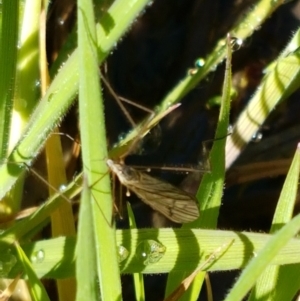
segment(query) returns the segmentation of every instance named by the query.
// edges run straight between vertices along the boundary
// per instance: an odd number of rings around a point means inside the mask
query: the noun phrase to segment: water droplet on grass
[[[136,257],[137,255],[138,259],[142,261],[144,265],[147,265],[157,263],[164,255],[166,251],[166,247],[162,244],[157,241],[153,240],[144,240],[138,244],[136,252]]]

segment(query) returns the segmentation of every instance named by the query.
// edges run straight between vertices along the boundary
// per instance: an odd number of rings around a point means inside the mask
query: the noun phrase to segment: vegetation
[[[1,219],[0,246],[0,270],[3,301],[15,290],[23,297],[29,293],[32,300],[132,300],[132,293],[122,284],[120,274],[133,274],[135,299],[144,301],[147,288],[142,275],[169,273],[164,295],[167,300],[197,300],[204,282],[209,283],[206,272],[243,270],[234,284],[218,295],[219,287],[206,288],[208,299],[221,300],[242,300],[246,295],[249,300],[293,300],[299,290],[299,240],[296,236],[300,228],[300,215],[293,216],[299,179],[300,153],[296,141],[299,137],[286,127],[291,124],[298,130],[295,96],[299,85],[300,49],[300,31],[291,26],[287,35],[279,36],[277,48],[269,41],[264,41],[269,52],[258,60],[250,51],[257,45],[259,33],[283,11],[288,13],[297,6],[285,1],[247,1],[224,8],[223,19],[214,14],[214,9],[222,10],[222,1],[216,1],[214,6],[207,1],[200,4],[162,3],[143,0],[90,1],[78,0],[75,6],[57,1],[50,4],[45,1],[10,1],[1,3],[0,77],[1,117],[0,215]],[[132,150],[132,145],[160,122],[162,146],[155,146],[154,157],[166,165],[186,164],[188,160],[176,160],[185,151],[195,166],[203,140],[214,140],[209,155],[209,166],[195,195],[199,203],[200,218],[179,228],[172,223],[161,229],[140,223],[141,219],[147,220],[140,211],[128,206],[129,225],[125,228],[116,222],[110,180],[105,158],[121,159]],[[278,202],[266,227],[228,224],[241,210],[237,203],[241,195],[249,202],[249,198],[272,199],[262,178],[271,177],[285,177],[283,187],[280,181],[271,184]],[[129,114],[140,122],[124,135],[128,128],[121,120],[119,111],[113,110],[108,89],[101,86],[101,71],[119,95],[136,100],[145,96],[146,105],[154,107],[156,117],[144,123],[132,108]],[[73,147],[80,136],[81,158],[73,154],[71,162],[83,160],[78,174],[76,168],[68,175],[65,159],[68,154],[61,142],[67,141],[66,135],[73,136]],[[283,145],[292,140],[293,158],[290,149],[283,156],[278,141],[260,137],[268,125],[271,135],[283,130]],[[45,193],[40,186],[49,190],[49,196],[41,205],[31,192]],[[47,177],[37,158],[42,150],[46,159]],[[144,51],[143,61],[150,60],[151,68],[135,65]],[[202,35],[202,49],[192,46],[193,37]],[[77,121],[73,116],[78,99],[79,129],[76,133]],[[231,196],[223,185],[239,187]],[[148,294],[147,300],[163,299],[162,295]],[[54,279],[57,295],[46,289],[52,284]],[[169,114],[170,107],[181,101],[182,105]],[[79,195],[80,201],[77,224],[76,199]],[[264,205],[260,203],[255,212],[264,213]],[[227,137],[230,119],[233,123],[232,133]],[[225,209],[232,195],[237,201]],[[14,290],[23,283],[19,278],[26,279],[28,285]],[[152,153],[146,143],[143,152]],[[195,24],[201,19],[201,31]],[[172,34],[162,35],[170,27]],[[264,187],[257,190],[254,181]],[[118,134],[123,137],[114,145]],[[265,148],[269,151],[267,156],[262,153]],[[67,132],[69,123],[73,132]],[[195,17],[201,7],[202,13]]]

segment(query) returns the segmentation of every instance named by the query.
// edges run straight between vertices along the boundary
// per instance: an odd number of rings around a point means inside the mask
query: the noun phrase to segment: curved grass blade
[[[300,215],[298,215],[282,228],[273,236],[271,236],[269,240],[264,247],[258,254],[256,257],[254,257],[244,270],[232,289],[229,293],[225,300],[226,301],[237,301],[242,299],[248,292],[255,283],[261,273],[272,261],[275,257],[286,245],[300,230]]]
[[[261,84],[257,89],[255,93],[248,103],[235,124],[233,130],[232,135],[228,138],[226,146],[226,170],[230,167],[240,154],[247,144],[260,129],[269,115],[279,103],[283,101],[297,89],[299,88],[300,68],[300,52],[299,48],[300,30],[298,30],[284,50],[282,55],[268,67],[267,72]]]
[[[258,280],[255,287],[250,294],[249,301],[253,301],[269,295],[271,300],[283,300],[277,297],[284,292],[287,300],[291,300],[299,289],[299,269],[299,265],[283,266],[274,266],[276,265],[268,267]],[[270,233],[274,233],[291,220],[297,198],[300,166],[300,145],[299,143],[294,158],[284,184],[276,209],[273,219]],[[289,277],[280,281],[279,276],[282,273],[283,269],[290,272],[290,275],[294,275],[293,278],[293,286],[291,285]],[[289,283],[289,290],[284,289],[284,283]]]
[[[225,137],[227,134],[228,122],[229,124],[231,77],[231,38],[229,34],[227,37],[227,57],[224,82],[223,84],[222,101],[219,115],[219,119],[216,131],[215,138],[216,138],[209,156],[209,160],[211,163],[211,172],[204,175],[197,193],[197,198],[200,204],[200,208],[202,212],[201,218],[187,227],[200,228],[208,228],[212,229],[216,228],[223,191],[225,172],[225,146],[226,140],[224,139],[219,140],[219,137]],[[192,284],[186,293],[182,296],[182,300],[192,300],[198,297],[204,277],[203,272],[201,272],[196,276],[197,280]],[[169,274],[166,291],[166,295],[169,295],[181,282],[186,277],[185,273],[174,273]]]

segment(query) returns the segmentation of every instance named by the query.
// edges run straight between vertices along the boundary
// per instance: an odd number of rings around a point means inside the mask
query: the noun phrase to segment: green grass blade
[[[292,163],[284,184],[276,209],[273,219],[270,233],[274,233],[280,229],[284,225],[291,220],[297,195],[299,178],[300,164],[300,155],[299,146],[298,146]],[[265,272],[260,276],[255,287],[252,291],[249,299],[251,301],[264,299],[265,301],[270,300],[275,300],[274,296],[278,294],[282,288],[282,283],[278,283],[278,276],[280,272],[281,266],[272,266],[267,268]],[[300,285],[294,287],[294,291],[289,288],[286,292],[286,300],[291,299],[296,293]],[[299,265],[288,268],[292,274],[298,274],[295,272],[299,271]],[[291,282],[288,278],[285,280],[281,279],[286,282]]]
[[[13,105],[11,108],[12,110],[11,122],[9,134],[9,152],[13,148],[22,135],[25,127],[31,114],[33,109],[37,102],[40,96],[39,77],[39,49],[38,32],[40,19],[39,19],[41,7],[40,1],[35,0],[33,1],[25,1],[25,3],[20,2],[20,25],[18,42],[18,46],[14,45],[17,50],[17,60],[15,74],[14,87],[10,89],[13,93],[11,101]],[[2,201],[2,206],[7,205],[6,210],[11,212],[12,215],[20,210],[23,191],[24,178],[21,177],[11,192]],[[6,59],[10,66],[12,58],[9,55]],[[6,50],[11,51],[8,47]],[[9,54],[13,55],[14,53]]]
[[[134,286],[135,292],[135,296],[137,301],[141,301],[145,300],[145,295],[144,282],[143,275],[140,273],[134,273],[133,276]],[[127,209],[130,227],[130,229],[136,229],[136,225],[134,216],[133,212],[129,203],[127,201]]]
[[[259,252],[255,258],[253,258],[249,264],[243,271],[233,288],[229,293],[225,300],[226,301],[237,301],[242,299],[248,292],[255,283],[258,277],[271,262],[281,249],[299,232],[300,228],[300,215],[298,215],[294,218],[274,235],[266,244],[264,248]]]
[[[190,91],[197,86],[202,79],[210,72],[215,70],[218,65],[226,58],[226,37],[223,37],[217,44],[210,54],[205,58],[200,58],[205,63],[199,68],[193,68],[193,70],[197,72],[188,73],[184,79],[180,80],[179,84],[174,87],[163,100],[161,104],[161,110],[163,110],[181,99]],[[284,3],[284,0],[277,1],[261,0],[251,9],[248,12],[235,27],[231,31],[232,36],[243,40],[252,35],[255,30],[260,27],[280,5]]]
[[[276,290],[274,294],[272,294],[273,299],[271,300],[273,301],[290,300],[294,300],[295,297],[299,290],[300,277],[299,268],[299,264],[296,264],[292,265],[286,265],[280,266],[280,267],[277,280],[278,287],[276,287]],[[293,281],[290,280],[292,279]]]
[[[28,277],[30,285],[29,286],[29,291],[33,300],[36,301],[50,301],[50,300],[45,289],[43,285],[37,276],[32,266],[32,264],[22,249],[18,244],[15,244],[18,256],[19,261],[21,262],[23,266],[24,274]]]
[[[9,151],[13,146],[20,134],[20,129],[15,127],[13,122],[14,110],[14,106],[18,103],[16,95],[18,90],[18,86],[16,78],[17,74],[17,60],[18,54],[19,32],[20,5],[19,1],[13,0],[15,1],[4,1],[1,7],[2,11],[1,14],[2,18],[0,46],[0,164],[5,161]],[[4,198],[0,205],[0,213],[2,217],[12,215],[20,209],[20,201],[22,193],[22,181],[20,181],[13,191]]]
[[[94,19],[94,13],[92,1],[88,0],[79,0],[78,5],[78,44],[79,66],[79,106],[80,128],[82,148],[83,172],[90,192],[83,194],[80,211],[80,218],[78,230],[77,268],[78,283],[76,300],[87,300],[86,294],[86,283],[94,283],[95,285],[90,288],[92,292],[89,300],[111,300],[121,300],[121,288],[118,263],[114,224],[112,224],[113,210],[108,169],[104,158],[107,158],[107,152],[103,102],[101,94],[97,54],[96,31],[96,25]],[[86,240],[85,235],[92,236],[88,250],[82,250],[82,246],[86,246]],[[87,262],[94,272],[90,272],[84,267]],[[114,289],[110,288],[113,282]],[[96,284],[99,280],[99,288]]]
[[[76,300],[99,300],[100,298],[99,284],[97,278],[97,253],[95,247],[96,243],[95,239],[94,226],[93,219],[91,218],[93,215],[93,211],[91,201],[91,195],[89,187],[85,184],[81,196],[81,209],[79,215],[79,223],[77,239],[76,250],[76,273],[77,285]]]
[[[8,152],[10,126],[12,113],[15,87],[16,66],[17,58],[17,53],[19,18],[19,0],[13,0],[11,1],[4,1],[2,5],[2,18],[0,50],[0,123],[0,161],[7,157],[7,150]]]
[[[228,40],[226,69],[222,95],[222,101],[217,128],[215,136],[216,140],[213,145],[209,158],[211,166],[211,173],[204,175],[197,193],[197,198],[199,202],[200,210],[200,219],[188,225],[184,225],[183,227],[215,228],[217,224],[217,220],[223,191],[225,172],[225,147],[226,139],[225,139],[229,122],[231,79],[231,52],[230,37]],[[187,275],[174,272],[169,275],[165,296],[169,296]],[[199,294],[204,278],[204,273],[200,272],[197,276],[198,280],[196,286],[193,283],[186,294],[180,299],[185,300],[193,300]],[[191,293],[195,297],[191,298]]]
[[[229,121],[231,89],[231,84],[232,80],[231,75],[231,44],[230,37],[228,39],[228,46],[226,67],[222,95],[222,99],[218,122],[215,137],[215,139],[209,158],[211,169],[210,173],[205,174],[198,190],[197,197],[201,211],[200,223],[195,226],[202,228],[215,228],[217,225],[217,221],[223,193],[225,173],[225,147],[227,134],[227,130],[229,125]]]
[[[26,126],[31,114],[41,95],[40,86],[39,50],[39,32],[40,24],[41,2],[37,0],[25,1],[24,12],[23,16],[18,48],[19,50],[18,55],[16,81],[17,88],[15,92],[15,97],[14,112],[17,126],[21,127],[14,130],[13,139],[20,138]],[[16,127],[14,124],[12,126]]]
[[[274,62],[270,66],[265,77],[246,107],[240,115],[234,126],[232,134],[227,140],[226,151],[226,165],[228,169],[231,165],[243,149],[251,140],[254,134],[258,132],[268,116],[274,109],[278,103],[284,100],[299,87],[300,83],[300,28],[295,34],[291,41],[283,52],[283,55]]]
[[[284,225],[291,220],[293,213],[297,195],[299,181],[300,163],[300,145],[298,145],[296,152],[293,159],[292,163],[281,192],[280,196],[273,219],[270,233],[274,233],[280,229]]]
[[[224,255],[220,258],[211,266],[210,265],[208,271],[222,271],[245,268],[248,262],[253,259],[254,254],[258,254],[266,245],[266,243],[274,237],[269,234],[216,230],[192,229],[176,229],[166,228],[164,229],[143,229],[121,230],[116,230],[116,239],[117,245],[125,247],[129,252],[128,257],[120,263],[121,272],[127,274],[142,272],[148,274],[153,274],[168,273],[176,268],[179,273],[185,272],[190,273],[205,262],[208,256],[221,246],[233,240],[234,242]],[[76,241],[76,237],[60,237],[57,238],[22,244],[22,247],[29,258],[40,250],[44,250],[45,255],[42,264],[35,262],[31,262],[39,278],[40,277],[51,278],[57,279],[72,277],[75,275],[75,256],[74,252]],[[164,255],[157,263],[144,265],[136,255],[136,251],[141,241],[149,239],[159,241],[166,247],[166,251]],[[271,262],[272,265],[288,265],[300,262],[299,250],[300,248],[300,240],[293,238],[277,253]],[[8,277],[14,277],[19,273],[23,266],[17,261],[10,272]],[[6,262],[2,256],[5,252],[0,251],[0,261]],[[200,251],[203,256],[199,257]],[[189,249],[189,256],[186,255]]]

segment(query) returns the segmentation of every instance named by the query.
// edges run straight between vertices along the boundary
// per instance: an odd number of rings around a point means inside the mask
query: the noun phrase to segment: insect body
[[[107,164],[112,171],[117,175],[121,183],[138,196],[147,204],[164,215],[171,220],[178,223],[185,223],[195,221],[199,216],[199,209],[197,205],[195,197],[180,189],[173,186],[173,185],[157,179],[135,169],[125,165],[117,163],[110,159],[107,159]]]

